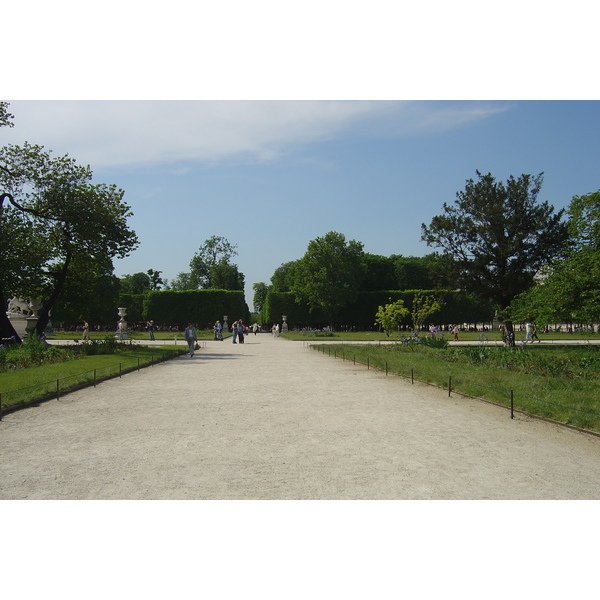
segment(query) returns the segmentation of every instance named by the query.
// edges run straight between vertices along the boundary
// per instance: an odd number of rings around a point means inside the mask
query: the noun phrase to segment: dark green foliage
[[[150,318],[157,323],[184,326],[189,320],[201,326],[211,324],[227,315],[230,323],[241,318],[247,321],[249,317],[249,310],[245,303],[243,291],[221,290],[212,290],[162,291],[150,292],[146,298],[144,314],[146,318]]]
[[[145,302],[148,294],[120,294],[118,303],[118,307],[125,307],[127,310],[127,314],[125,318],[127,322],[143,321],[147,319],[145,308]],[[116,308],[112,308],[112,313],[108,321],[110,322],[119,320]]]
[[[410,311],[415,293],[421,292],[438,296],[444,304],[441,310],[431,316],[431,321],[438,324],[491,322],[494,312],[491,304],[476,298],[454,291],[440,291],[405,290],[401,291],[389,291],[359,292],[355,302],[342,308],[336,325],[368,330],[374,327],[375,317],[379,307],[402,299],[405,307]],[[280,323],[282,315],[287,315],[288,326],[301,328],[306,326],[321,327],[329,325],[328,318],[324,311],[314,310],[311,314],[308,305],[296,302],[294,293],[280,293],[269,291],[260,317],[263,323]],[[408,327],[411,319],[409,314],[402,323]]]

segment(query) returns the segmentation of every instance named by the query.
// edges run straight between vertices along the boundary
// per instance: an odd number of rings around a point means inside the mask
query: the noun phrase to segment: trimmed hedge
[[[145,296],[144,307],[144,319],[151,319],[158,323],[184,327],[189,320],[202,327],[212,324],[217,320],[223,321],[223,317],[227,314],[229,323],[242,318],[247,323],[250,316],[249,309],[245,302],[243,291],[217,290],[211,290],[163,291],[153,291]]]
[[[359,292],[355,303],[342,308],[334,325],[345,327],[355,327],[361,330],[375,329],[375,317],[378,307],[402,299],[405,307],[411,310],[414,296],[417,292],[438,297],[443,301],[444,305],[441,310],[431,316],[428,321],[440,324],[490,322],[494,313],[492,305],[457,291],[419,290]],[[290,292],[269,292],[261,312],[262,324],[280,323],[282,315],[286,315],[289,327],[322,327],[330,325],[322,311],[317,309],[311,313],[306,304],[296,302],[294,294]],[[409,314],[404,320],[403,325],[411,326],[411,318]]]

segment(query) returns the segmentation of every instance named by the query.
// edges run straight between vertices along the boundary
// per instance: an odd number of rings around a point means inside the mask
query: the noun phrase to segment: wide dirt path
[[[304,347],[302,343],[262,334],[248,337],[245,345],[211,342],[193,358],[186,356],[66,396],[61,399],[6,415],[0,425],[0,499],[600,499],[600,438],[521,416],[510,420],[507,410],[457,396],[448,399],[447,392],[330,358]]]

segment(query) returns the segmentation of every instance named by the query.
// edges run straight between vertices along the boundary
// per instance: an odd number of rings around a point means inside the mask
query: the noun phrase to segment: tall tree
[[[254,292],[253,301],[254,310],[256,313],[260,313],[263,307],[268,293],[270,288],[266,283],[262,282],[257,282],[259,283],[254,283],[252,287]]]
[[[311,311],[318,307],[324,310],[332,326],[340,308],[353,302],[356,298],[364,277],[364,261],[363,244],[355,240],[351,240],[347,242],[343,234],[331,231],[322,237],[311,241],[304,256],[296,267],[295,278],[292,289],[297,299],[307,302]]]
[[[233,245],[226,239],[222,237],[213,235],[203,243],[190,261],[190,275],[192,283],[197,287],[208,289],[215,287],[211,278],[211,269],[216,265],[220,263],[229,265],[231,260],[237,253],[236,249],[238,245]],[[238,265],[233,265],[236,269]]]
[[[138,244],[137,236],[127,225],[127,219],[131,214],[129,206],[122,201],[124,192],[113,185],[91,183],[92,175],[91,168],[78,165],[67,155],[56,158],[41,147],[26,143],[22,146],[6,146],[0,149],[0,183],[5,191],[1,199],[11,204],[10,210],[0,209],[0,238],[7,235],[9,222],[20,221],[20,232],[29,227],[35,235],[28,239],[16,238],[23,243],[17,247],[15,240],[10,240],[11,252],[19,256],[20,265],[6,265],[8,270],[0,272],[0,297],[5,304],[7,292],[28,296],[39,292],[44,301],[36,329],[41,335],[47,324],[50,311],[61,294],[73,262],[77,259],[99,260],[103,258],[126,257]],[[0,327],[6,330],[6,323],[0,320]],[[16,271],[25,264],[26,270]]]
[[[149,278],[150,284],[150,291],[156,291],[160,290],[165,283],[163,279],[160,276],[163,271],[152,270],[154,269],[148,269],[147,274]]]
[[[443,203],[444,213],[433,218],[429,226],[422,224],[422,238],[428,245],[441,248],[445,256],[450,258],[454,269],[453,276],[458,286],[496,304],[500,311],[505,311],[516,296],[532,286],[536,272],[554,255],[560,251],[568,236],[566,225],[562,220],[563,210],[557,212],[546,202],[537,202],[544,175],[535,176],[524,174],[517,178],[510,176],[506,185],[496,181],[492,174],[483,175],[477,170],[478,181],[468,180],[464,191],[458,192],[453,207]],[[512,335],[512,323],[504,314],[507,332]],[[509,343],[514,343],[514,337],[508,335]]]

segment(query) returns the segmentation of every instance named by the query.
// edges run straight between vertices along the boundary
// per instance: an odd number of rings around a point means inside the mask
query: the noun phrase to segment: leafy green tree
[[[361,287],[361,291],[369,291],[392,290],[401,289],[397,287],[395,272],[394,258],[371,254],[369,253],[364,253],[363,259],[365,270],[365,275]]]
[[[261,312],[265,302],[268,293],[270,288],[266,283],[263,282],[253,283],[253,289],[254,293],[253,300],[254,310],[257,314]]]
[[[404,305],[403,300],[397,300],[396,302],[390,303],[383,306],[379,306],[376,315],[375,323],[380,325],[386,334],[386,337],[390,337],[391,333],[397,330],[404,317],[409,314],[409,310]]]
[[[320,307],[327,316],[330,324],[333,325],[338,312],[342,307],[355,301],[364,277],[364,261],[363,244],[354,240],[346,241],[345,236],[337,232],[329,232],[325,236],[311,241],[305,254],[297,266],[292,290],[298,301],[306,301],[311,311]]]
[[[180,272],[170,283],[168,289],[175,291],[183,291],[197,289],[197,287],[192,280],[190,272]]]
[[[271,284],[270,287],[270,291],[280,293],[290,292],[294,284],[296,271],[300,261],[296,259],[295,261],[291,261],[281,264],[275,271],[270,280]]]
[[[120,278],[120,290],[122,294],[131,294],[135,295],[139,294],[143,294],[151,291],[151,280],[147,273],[139,272],[131,275],[127,274]]]
[[[14,126],[14,123],[12,121],[15,116],[8,112],[9,103],[0,100],[0,127],[8,127],[10,128]]]
[[[229,264],[225,262],[219,262],[211,266],[209,274],[210,289],[237,290],[243,290],[244,288],[245,277],[238,269],[236,265]]]
[[[5,264],[7,270],[0,273],[0,295],[6,307],[6,292],[27,296],[37,295],[43,299],[36,330],[39,335],[45,330],[51,310],[63,291],[73,261],[86,257],[93,261],[104,258],[125,257],[138,245],[137,235],[127,227],[127,218],[131,216],[130,207],[122,201],[124,192],[111,185],[91,183],[92,173],[90,168],[81,166],[66,155],[55,158],[41,147],[26,143],[22,146],[6,146],[0,149],[0,183],[5,191],[2,195],[2,204],[6,201],[11,204],[10,211],[0,207],[0,239],[6,234],[9,223],[21,220],[16,237],[11,242],[11,252],[19,256],[18,264]],[[3,334],[14,330],[9,322],[8,329],[0,313],[0,326]],[[24,240],[21,233],[29,228],[33,237]],[[25,265],[25,270],[15,270]]]
[[[535,286],[517,297],[511,306],[513,317],[517,319],[533,319],[539,323],[554,323],[562,321],[594,322],[600,320],[600,191],[586,195],[573,197],[568,209],[570,240],[562,255],[552,261],[544,271]]]
[[[119,300],[120,279],[113,274],[113,267],[111,259],[102,258],[97,261],[85,257],[77,256],[73,261],[66,278],[63,292],[57,301],[52,312],[53,321],[71,321],[105,322],[117,320],[116,308]]]
[[[406,256],[394,256],[390,257],[394,265],[394,269],[395,287],[391,289],[404,290],[428,289],[429,290],[438,288],[446,280],[435,275],[435,268],[438,262],[435,254],[430,254],[423,257]]]
[[[202,244],[198,251],[190,261],[190,275],[191,281],[196,288],[211,289],[216,289],[216,287],[211,279],[211,269],[220,263],[229,265],[232,258],[237,255],[237,245],[233,245],[222,237],[213,235]],[[218,269],[212,273],[221,273]],[[233,265],[236,269],[238,265]]]
[[[424,324],[429,317],[443,308],[443,302],[432,295],[423,294],[418,292],[414,295],[412,305],[411,315],[413,324],[413,329],[417,331],[422,329]]]
[[[164,280],[160,276],[163,271],[157,271],[152,269],[148,269],[147,274],[149,278],[150,285],[150,291],[157,291],[161,289],[165,284]]]
[[[453,206],[443,205],[443,214],[434,217],[429,226],[422,224],[422,238],[428,245],[441,248],[452,270],[451,276],[459,287],[494,303],[504,312],[516,296],[530,288],[534,282],[534,276],[546,262],[560,251],[568,237],[566,225],[562,220],[563,209],[556,213],[551,205],[537,200],[543,180],[543,173],[535,177],[525,174],[517,178],[510,176],[506,185],[496,181],[491,174],[483,175],[477,170],[478,181],[468,180],[464,191],[457,192],[457,198]],[[512,323],[503,312],[507,331],[512,334]]]

